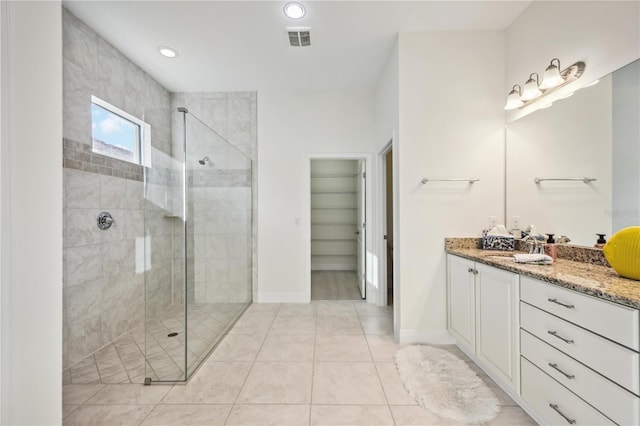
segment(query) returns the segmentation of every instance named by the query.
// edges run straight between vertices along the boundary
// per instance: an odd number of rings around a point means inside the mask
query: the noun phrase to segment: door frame
[[[377,286],[382,286],[381,281],[384,280],[386,286],[387,265],[386,260],[386,242],[383,238],[385,234],[387,217],[386,212],[386,202],[392,202],[394,243],[393,258],[393,319],[394,337],[398,342],[401,325],[401,303],[400,254],[400,246],[401,236],[399,232],[399,158],[400,154],[399,145],[399,138],[397,132],[393,131],[387,142],[377,153],[376,162],[377,175],[375,212],[377,220],[375,226],[375,245],[379,256],[385,256],[385,261],[378,262],[376,273],[379,277]],[[386,170],[385,157],[389,150],[393,150],[392,177],[393,200],[386,200],[386,190],[385,186],[386,176]],[[384,291],[378,291],[378,306],[387,306],[387,292],[385,287]]]
[[[357,160],[357,169],[356,182],[357,192],[356,196],[357,202],[357,221],[356,240],[357,254],[356,258],[357,266],[356,265],[358,287],[363,300],[366,300],[367,294],[367,282],[366,278],[367,264],[367,254],[368,252],[366,248],[368,231],[366,214],[367,210],[366,205],[367,196],[366,185],[366,160]]]
[[[379,262],[379,267],[380,287],[384,281],[384,291],[380,291],[378,295],[378,306],[386,306],[388,301],[386,285],[387,269],[387,263],[386,259],[387,253],[386,241],[384,237],[387,233],[387,203],[391,202],[393,205],[393,199],[387,200],[386,181],[387,177],[386,166],[386,155],[393,150],[393,137],[380,151],[378,155],[378,164],[380,172],[379,198],[380,202],[376,205],[380,220],[378,223],[379,232],[378,233],[380,237],[377,241],[378,248],[377,248],[380,258],[385,260]],[[393,288],[394,294],[394,309],[395,311],[396,299],[395,263],[396,258],[395,235],[394,231],[394,252],[393,256],[394,268],[394,284]],[[394,226],[397,212],[392,206],[394,218]]]
[[[363,160],[365,163],[365,171],[366,175],[365,184],[365,194],[372,194],[373,190],[371,177],[373,176],[372,170],[373,166],[372,154],[368,153],[310,153],[306,155],[305,168],[305,189],[302,221],[305,241],[304,245],[305,251],[305,278],[306,282],[305,291],[307,300],[311,301],[311,160]],[[378,303],[377,297],[371,299],[369,296],[377,293],[373,288],[372,279],[374,268],[370,259],[373,258],[372,252],[374,248],[371,243],[372,239],[368,232],[365,239],[366,265],[365,277],[366,281],[366,301],[369,303]],[[372,228],[371,224],[373,219],[373,205],[371,196],[366,196],[365,215],[367,232]]]

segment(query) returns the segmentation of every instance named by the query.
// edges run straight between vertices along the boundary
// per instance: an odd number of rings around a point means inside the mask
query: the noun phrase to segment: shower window
[[[99,98],[92,96],[91,100],[92,134],[92,150],[96,153],[121,160],[150,167],[150,126],[143,121],[127,113]]]

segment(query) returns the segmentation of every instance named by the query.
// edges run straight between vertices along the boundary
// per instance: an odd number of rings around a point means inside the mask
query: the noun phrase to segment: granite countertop
[[[460,244],[446,244],[446,252],[478,262],[523,275],[589,295],[637,309],[640,309],[640,281],[633,280],[620,277],[613,269],[605,266],[558,258],[552,265],[539,265],[515,263],[512,258],[513,254],[523,252],[489,251]]]

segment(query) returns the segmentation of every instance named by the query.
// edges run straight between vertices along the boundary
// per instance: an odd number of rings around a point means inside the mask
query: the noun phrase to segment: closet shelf
[[[356,255],[354,254],[312,254],[312,257],[330,257],[328,256],[335,257],[356,257]]]
[[[339,206],[331,207],[316,207],[312,206],[311,209],[314,210],[357,210],[357,207],[343,207]]]
[[[355,177],[358,175],[355,173],[335,173],[333,174],[311,174],[311,178],[346,178]]]
[[[345,241],[352,242],[356,240],[355,235],[355,233],[353,238],[313,238],[312,237],[311,242],[330,242]]]
[[[311,195],[326,195],[345,194],[350,194],[354,195],[357,194],[357,191],[315,191],[311,190]]]
[[[356,223],[348,222],[312,222],[311,225],[348,225],[357,226],[357,224]]]

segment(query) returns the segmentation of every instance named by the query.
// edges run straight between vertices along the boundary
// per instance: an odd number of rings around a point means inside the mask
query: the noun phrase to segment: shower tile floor
[[[392,308],[373,306],[361,301],[314,301],[309,304],[252,304],[187,384],[143,386],[139,384],[68,384],[63,387],[63,425],[358,425],[448,425],[456,423],[436,416],[419,406],[405,391],[393,361],[395,353],[400,346],[392,338]],[[442,346],[466,361],[495,393],[500,402],[500,414],[489,424],[498,425],[535,425],[534,421],[484,373],[454,346]]]
[[[209,353],[211,349],[246,306],[245,304],[189,304],[188,317],[188,332],[189,340],[186,349],[184,338],[184,308],[180,305],[174,305],[147,322],[147,328],[141,325],[77,364],[64,371],[64,384],[142,384],[147,376],[154,381],[176,381],[184,378],[185,354],[188,358],[189,374],[199,366]],[[173,332],[179,332],[174,338],[167,335]],[[144,354],[146,345],[147,353],[146,366]]]

